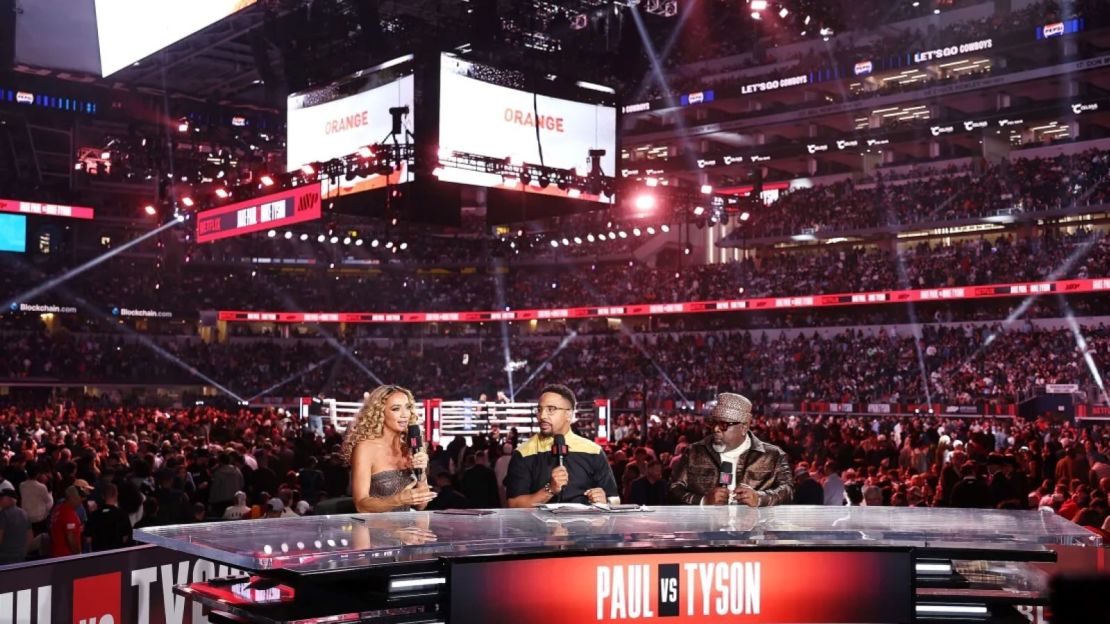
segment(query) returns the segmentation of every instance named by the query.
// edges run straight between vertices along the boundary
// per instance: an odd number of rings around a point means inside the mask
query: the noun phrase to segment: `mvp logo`
[[[73,599],[72,624],[120,624],[122,620],[121,615],[121,573],[116,572],[73,580]]]
[[[320,203],[321,197],[319,192],[311,192],[300,196],[296,208],[296,214],[301,214],[307,212],[311,212],[316,210]]]

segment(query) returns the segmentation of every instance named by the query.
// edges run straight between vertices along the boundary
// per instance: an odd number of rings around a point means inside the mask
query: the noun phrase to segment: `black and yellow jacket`
[[[569,431],[565,436],[569,452],[564,462],[570,478],[561,493],[550,501],[586,503],[585,491],[597,487],[604,489],[607,496],[619,496],[619,489],[605,453],[598,444]],[[504,482],[507,497],[511,498],[534,493],[543,489],[544,485],[550,482],[552,470],[559,465],[552,453],[553,436],[534,435],[513,452]]]

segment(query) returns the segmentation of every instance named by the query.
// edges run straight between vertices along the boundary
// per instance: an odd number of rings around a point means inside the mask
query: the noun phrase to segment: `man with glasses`
[[[539,425],[539,433],[533,436],[513,452],[504,482],[508,507],[529,507],[550,503],[605,503],[608,497],[618,496],[618,487],[611,468],[601,447],[592,441],[577,435],[571,430],[576,404],[574,393],[564,385],[552,384],[541,389],[536,415]],[[561,466],[552,451],[557,434],[564,437],[568,451]]]
[[[737,504],[755,507],[789,503],[793,496],[793,481],[786,455],[781,448],[760,440],[749,431],[752,419],[752,404],[746,397],[731,393],[720,393],[710,413],[711,433],[705,439],[690,445],[673,471],[669,497],[672,503],[694,505],[720,505]],[[722,466],[731,466],[729,475],[725,475]],[[730,488],[723,483],[733,484]]]

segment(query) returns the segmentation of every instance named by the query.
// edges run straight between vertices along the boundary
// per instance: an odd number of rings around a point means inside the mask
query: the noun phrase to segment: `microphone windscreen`
[[[556,434],[553,439],[552,453],[557,456],[566,456],[568,451],[566,443],[565,436],[561,434]]]
[[[731,485],[733,478],[733,466],[731,462],[723,461],[720,466],[720,471],[719,484],[725,486]]]
[[[420,450],[423,445],[423,438],[420,425],[408,425],[407,439],[409,448],[414,452]]]

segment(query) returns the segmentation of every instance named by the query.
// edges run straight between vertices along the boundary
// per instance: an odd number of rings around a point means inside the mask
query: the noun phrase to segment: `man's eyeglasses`
[[[538,406],[535,410],[537,414],[545,414],[551,416],[555,414],[560,411],[571,411],[573,408],[567,408],[554,406],[550,405],[544,406]]]
[[[747,423],[738,422],[720,421],[712,421],[711,428],[715,430],[726,430],[735,426],[742,425],[746,425]]]

